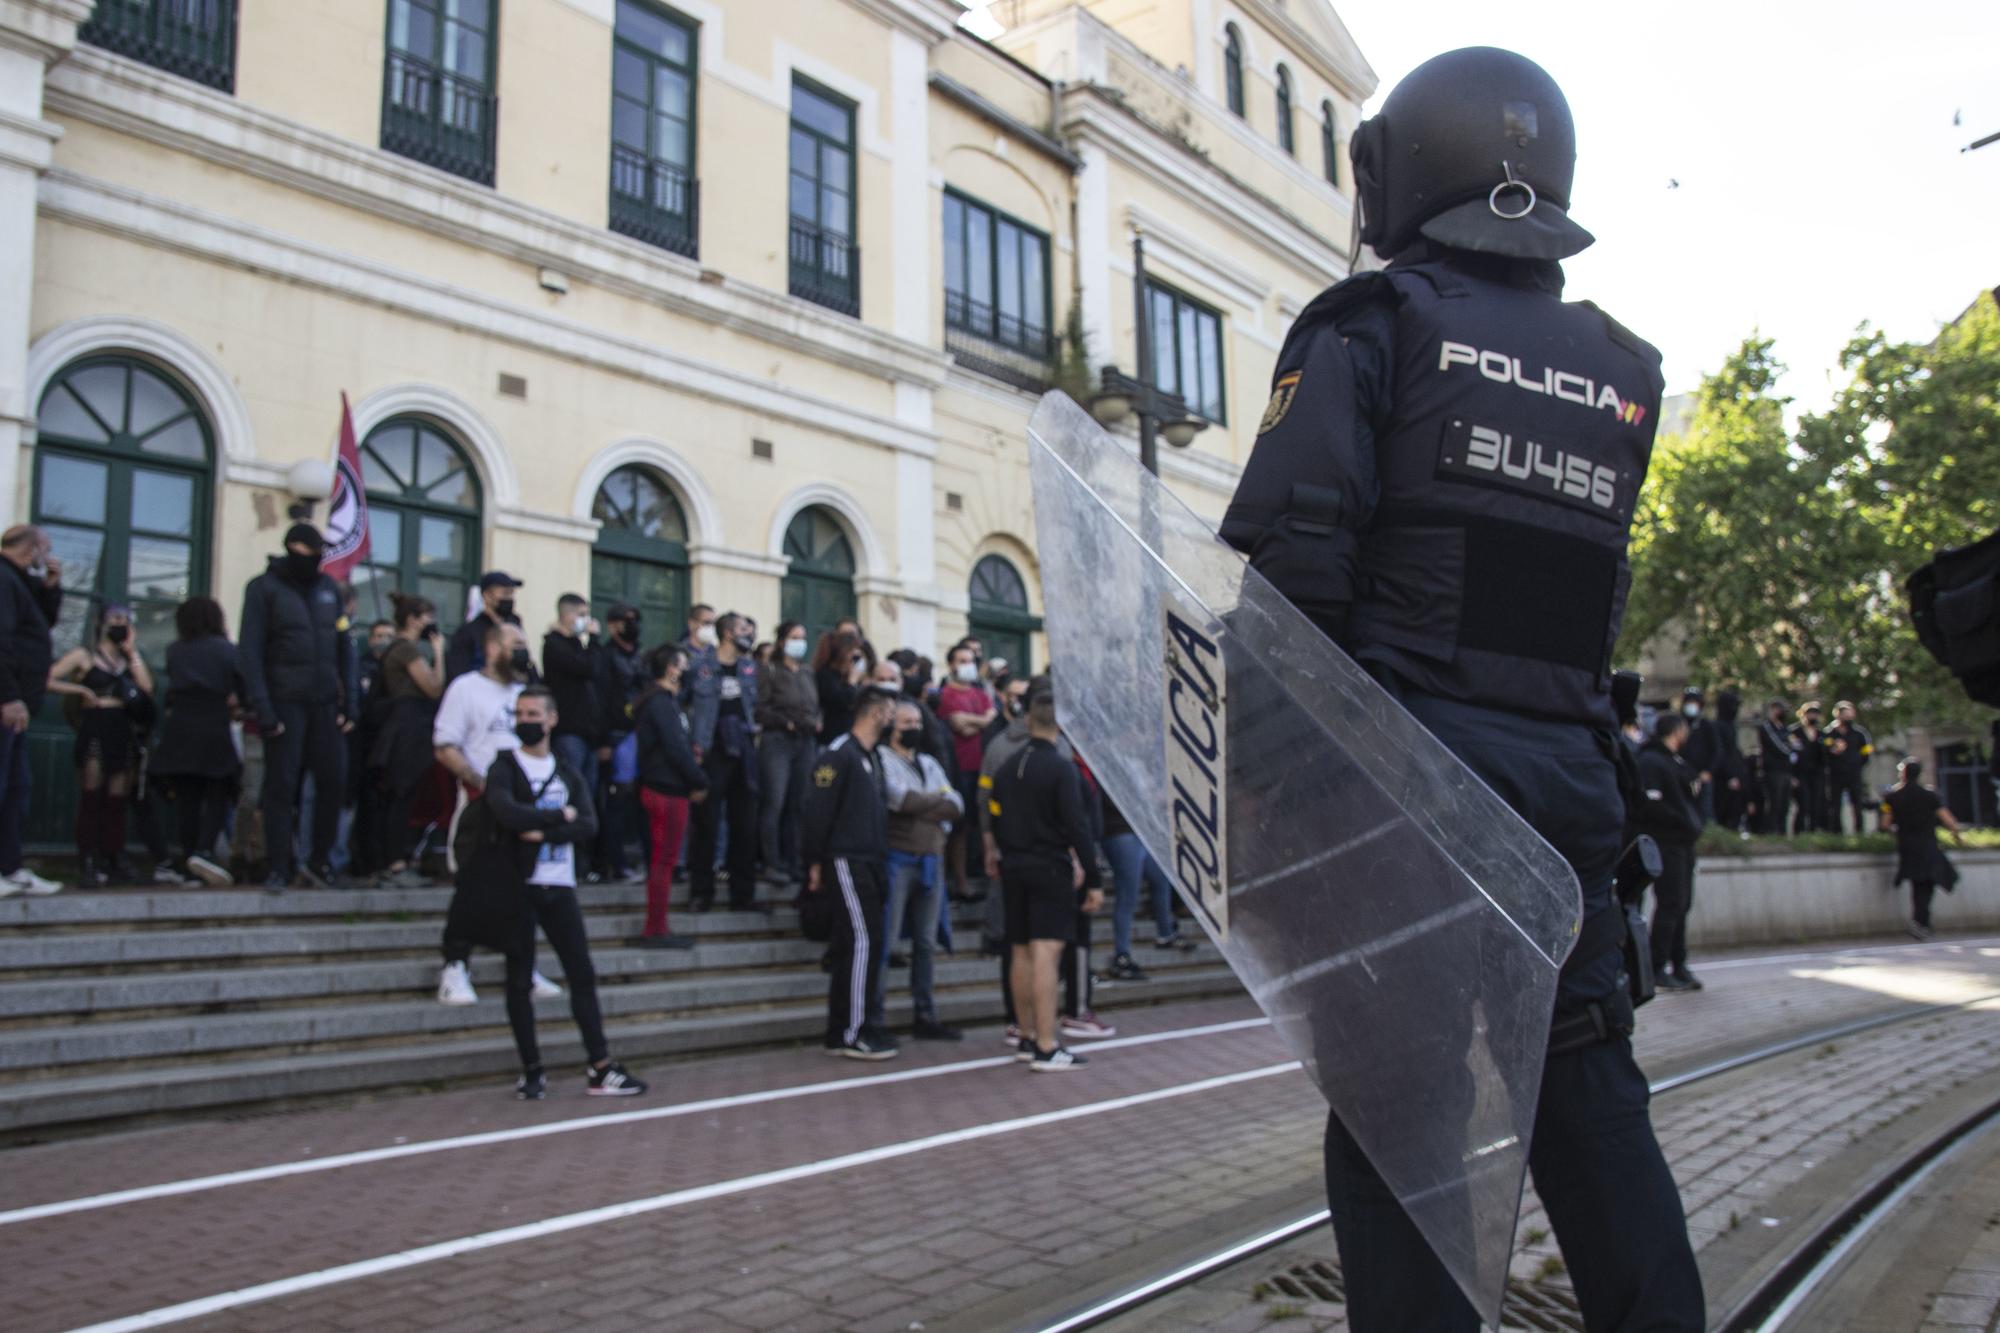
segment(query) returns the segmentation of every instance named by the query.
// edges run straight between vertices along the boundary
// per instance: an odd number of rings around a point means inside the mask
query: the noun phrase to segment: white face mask
[[[977,682],[979,674],[977,664],[967,662],[959,664],[954,671],[955,678],[960,682],[969,684]]]
[[[1691,703],[1684,704],[1681,711],[1686,718],[1693,719],[1698,718],[1701,712],[1701,708],[1699,704]]]
[[[718,644],[718,634],[712,623],[698,628],[695,635],[696,641],[704,646],[712,647]]]
[[[784,645],[784,653],[787,658],[796,661],[802,660],[807,656],[808,646],[803,638],[787,639]]]

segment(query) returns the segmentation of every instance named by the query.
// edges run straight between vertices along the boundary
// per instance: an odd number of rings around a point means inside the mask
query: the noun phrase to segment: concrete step
[[[270,1101],[343,1095],[471,1077],[510,1078],[517,1062],[509,1036],[489,1031],[453,1039],[420,1039],[385,1048],[319,1051],[189,1063],[161,1069],[116,1069],[0,1085],[0,1133],[17,1140],[60,1126],[76,1127]],[[607,1023],[614,1054],[636,1060],[791,1041],[818,1042],[826,1025],[823,994],[811,1000],[693,1017]],[[1099,988],[1099,1013],[1160,1002],[1240,993],[1240,984],[1210,953],[1209,961],[1158,971],[1152,981]],[[997,1021],[991,961],[985,960],[984,988],[967,986],[939,993],[939,1008],[946,1021],[977,1024]],[[555,1071],[581,1066],[582,1052],[573,1027],[558,1004],[555,1012],[538,1011],[545,1062]],[[965,1059],[1000,1050],[989,1025],[967,1035]],[[908,1024],[907,993],[892,989],[887,1008],[892,1024]],[[648,1076],[671,1083],[672,1070],[651,1069]]]
[[[243,1011],[18,1027],[0,1030],[0,1080],[38,1077],[53,1069],[138,1061],[151,1062],[250,1050],[344,1046],[435,1035],[505,1024],[503,997],[497,984],[489,985],[475,1006],[449,1007],[437,1004],[431,994],[436,972],[414,974],[418,984],[400,998]],[[636,1015],[677,1015],[710,1009],[791,1003],[826,994],[826,975],[814,964],[698,974],[660,978],[658,973],[600,987],[600,1000],[607,1020]],[[997,972],[994,961],[962,954],[937,965],[937,987],[992,985]],[[566,1000],[539,1002],[537,1012],[549,1021],[567,1015]],[[1211,945],[1180,958],[1181,967],[1215,959]],[[892,989],[907,987],[907,973],[890,973]]]

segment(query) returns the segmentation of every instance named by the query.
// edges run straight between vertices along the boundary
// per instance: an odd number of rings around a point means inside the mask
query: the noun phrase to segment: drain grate
[[[1543,1281],[1509,1280],[1503,1301],[1502,1328],[1534,1330],[1538,1333],[1583,1333],[1584,1323],[1573,1293],[1567,1286]],[[1344,1281],[1338,1266],[1324,1260],[1292,1265],[1257,1284],[1262,1298],[1340,1304],[1345,1300]]]

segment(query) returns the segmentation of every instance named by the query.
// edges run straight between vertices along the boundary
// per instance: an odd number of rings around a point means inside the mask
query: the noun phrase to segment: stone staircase
[[[450,892],[439,889],[302,891],[275,898],[254,890],[116,890],[0,900],[0,1137],[19,1140],[142,1117],[510,1074],[516,1062],[505,1018],[498,956],[475,956],[478,1005],[452,1009],[436,1004],[437,943]],[[646,951],[622,945],[639,928],[643,888],[595,885],[581,890],[610,1040],[620,1058],[649,1058],[820,1038],[827,982],[819,963],[822,947],[799,936],[795,912],[675,914],[675,927],[697,941],[690,951]],[[1141,948],[1150,981],[1098,988],[1098,1008],[1239,992],[1239,986],[1211,944],[1185,955]],[[980,911],[974,907],[956,918],[957,956],[940,958],[936,978],[940,1010],[948,1022],[980,1022],[998,1018],[997,964],[978,954]],[[556,1070],[582,1059],[564,999],[539,1003],[545,1060]],[[889,971],[890,1023],[908,1023],[907,970]],[[1108,962],[1110,922],[1098,921],[1092,961]],[[544,946],[541,969],[560,980],[560,968]]]

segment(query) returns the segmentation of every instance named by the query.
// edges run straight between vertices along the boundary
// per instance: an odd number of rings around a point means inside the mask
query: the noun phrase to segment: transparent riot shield
[[[1578,883],[1566,862],[1452,754],[1065,395],[1044,397],[1030,424],[1036,528],[1052,667],[1064,729],[1480,1314],[1497,1327],[1559,969],[1574,940],[1582,911]]]

